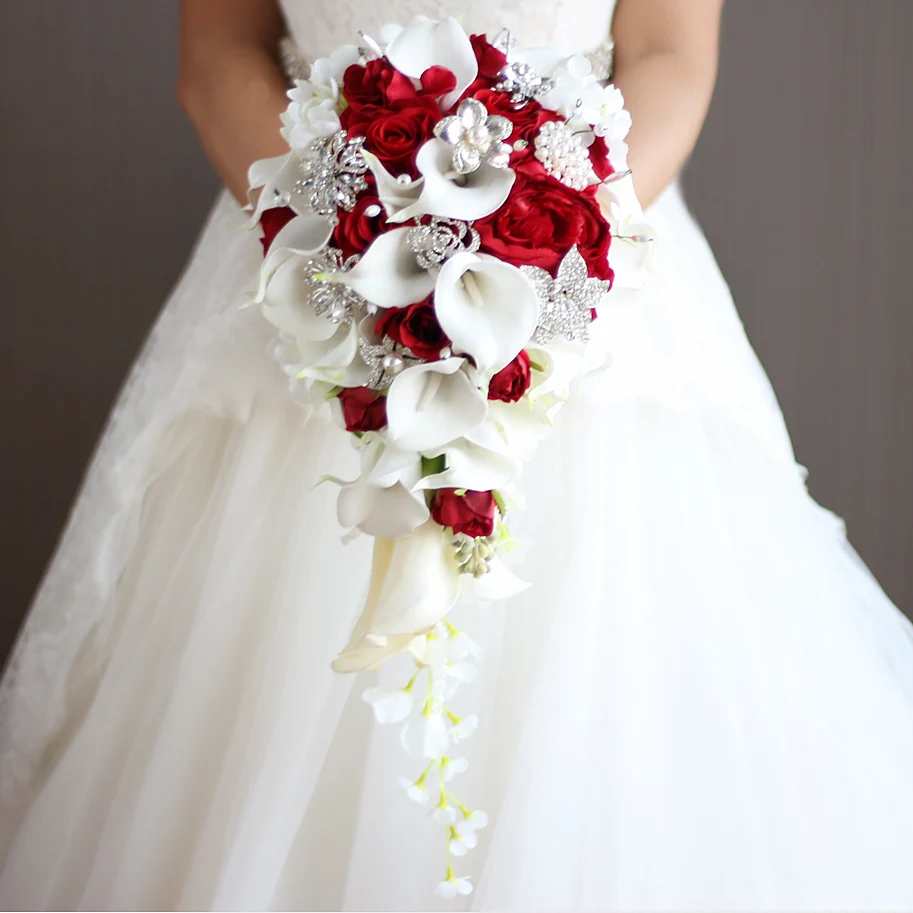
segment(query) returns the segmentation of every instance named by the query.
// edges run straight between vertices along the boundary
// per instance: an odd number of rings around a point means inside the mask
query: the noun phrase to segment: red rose
[[[501,70],[506,66],[507,60],[506,55],[491,44],[483,34],[470,35],[470,41],[477,60],[479,75],[489,80],[497,78]]]
[[[279,231],[295,217],[294,211],[286,207],[276,207],[264,211],[261,215],[259,223],[262,233],[261,242],[265,255]]]
[[[385,58],[379,58],[368,62],[363,66],[355,64],[348,67],[343,76],[343,95],[350,108],[371,107],[386,107],[392,104],[415,99],[417,92],[410,79],[393,68]]]
[[[475,222],[474,226],[480,235],[482,251],[517,266],[528,265],[538,266],[554,275],[559,263],[575,244],[587,263],[590,275],[611,281],[612,273],[607,259],[610,243],[610,229],[595,199],[595,186],[580,193],[553,179],[534,180],[518,175],[506,203],[493,214]]]
[[[609,158],[609,150],[604,138],[597,136],[589,147],[588,151],[591,164],[594,172],[600,180],[604,180],[614,173],[614,169],[610,163]]]
[[[345,388],[338,397],[342,407],[346,428],[349,432],[363,432],[380,430],[387,425],[386,408],[386,397],[366,387]]]
[[[474,538],[489,536],[493,534],[496,504],[492,491],[467,491],[460,496],[455,488],[436,490],[432,497],[430,510],[434,520],[442,526],[451,528],[455,534],[463,533]]]
[[[517,402],[529,388],[531,381],[530,357],[525,350],[521,350],[514,360],[491,378],[488,395],[488,400],[498,400],[510,403]]]
[[[387,225],[385,214],[382,205],[372,189],[359,197],[351,213],[339,208],[338,215],[339,221],[334,231],[334,242],[346,258],[356,254],[360,255],[364,253],[377,236],[385,230]],[[380,211],[371,216],[368,211],[373,207]]]
[[[365,149],[375,155],[393,175],[407,174],[416,179],[419,175],[414,163],[416,154],[424,143],[433,136],[434,127],[440,118],[440,113],[434,102],[429,98],[416,99],[416,103],[400,109],[374,108],[348,108],[341,116],[342,125],[351,136],[365,136]]]
[[[408,347],[417,357],[429,360],[438,360],[443,347],[450,345],[450,341],[439,325],[430,298],[403,308],[388,309],[376,324],[375,333],[379,336],[388,336],[401,345]]]

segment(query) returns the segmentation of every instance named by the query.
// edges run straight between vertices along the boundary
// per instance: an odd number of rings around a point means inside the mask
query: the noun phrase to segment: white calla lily
[[[346,528],[356,528],[369,535],[385,539],[399,539],[408,536],[428,519],[429,513],[423,497],[415,494],[400,481],[388,486],[380,486],[362,482],[356,482],[341,488],[337,502],[337,514],[340,524]]]
[[[493,375],[512,361],[532,336],[538,323],[539,303],[536,291],[530,280],[518,268],[486,255],[459,253],[450,258],[441,269],[435,289],[435,311],[442,328],[452,341],[455,349],[466,352],[473,357],[480,371]]]
[[[442,448],[424,451],[423,456],[430,458],[444,456],[445,470],[422,478],[417,482],[416,489],[463,488],[476,491],[488,491],[505,487],[514,481],[521,471],[521,465],[516,456],[491,421],[485,421]],[[488,403],[489,409],[496,404]]]
[[[342,324],[337,327],[335,334],[325,341],[313,341],[297,340],[302,365],[294,377],[300,380],[308,379],[322,381],[335,385],[348,387],[361,386],[367,380],[368,372],[367,367],[357,358],[358,348],[358,332],[355,324]]]
[[[329,276],[327,281],[337,281],[351,288],[367,300],[379,307],[390,308],[404,307],[423,300],[434,290],[435,280],[433,275],[419,266],[415,254],[407,243],[408,228],[400,228],[380,234],[352,269]]]
[[[321,216],[307,215],[293,218],[275,236],[260,271],[259,286],[252,303],[263,303],[266,297],[268,285],[280,266],[293,257],[301,257],[316,253],[326,245],[330,238],[333,229],[332,222]]]
[[[368,151],[363,149],[361,153],[375,179],[376,193],[385,209],[389,221],[396,222],[405,220],[398,217],[400,213],[416,203],[419,199],[424,182],[423,177],[413,181],[407,175],[403,176],[405,180],[390,174],[378,158]]]
[[[335,335],[339,329],[339,324],[335,324],[325,316],[317,314],[310,301],[307,278],[303,268],[302,256],[292,255],[284,261],[270,278],[265,288],[262,303],[262,311],[268,322],[280,330],[289,334],[299,342],[325,342]]]
[[[467,175],[456,175],[453,169],[453,147],[441,139],[434,138],[424,144],[416,155],[416,166],[424,179],[418,199],[391,217],[391,221],[402,222],[425,214],[469,221],[482,218],[498,210],[507,199],[516,178],[515,172],[509,168],[497,168],[485,163]]]
[[[388,438],[397,448],[419,452],[442,446],[472,430],[483,421],[487,412],[487,402],[470,376],[463,370],[467,363],[464,358],[450,358],[439,361],[418,364],[408,368],[396,377],[390,387],[387,399]]]
[[[449,17],[440,21],[417,17],[412,22],[400,31],[387,47],[386,56],[393,67],[405,75],[418,80],[428,68],[435,66],[445,67],[453,73],[456,79],[455,89],[441,98],[441,107],[445,110],[453,105],[479,74],[477,60],[467,33],[456,19]]]
[[[612,287],[608,294],[617,289],[638,289],[642,287],[650,267],[655,245],[653,228],[644,222],[644,213],[636,196],[631,175],[627,175],[602,183],[595,194],[603,214],[609,223],[614,237],[611,246],[610,261],[614,274]]]
[[[431,630],[451,610],[460,593],[461,575],[452,546],[444,530],[430,519],[407,537],[399,540],[378,539],[375,543],[371,582],[365,608],[355,627],[350,643],[332,665],[337,672],[353,672],[374,667],[395,653],[407,650],[415,639]]]

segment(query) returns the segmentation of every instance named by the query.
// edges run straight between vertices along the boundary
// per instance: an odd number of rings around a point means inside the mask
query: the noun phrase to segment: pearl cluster
[[[573,132],[565,121],[551,121],[544,123],[535,139],[535,156],[544,166],[547,172],[559,181],[579,192],[596,181],[587,150],[582,141],[581,137]]]

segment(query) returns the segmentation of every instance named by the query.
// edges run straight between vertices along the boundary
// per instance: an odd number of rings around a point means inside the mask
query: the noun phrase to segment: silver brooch
[[[520,269],[531,281],[535,288],[539,301],[539,322],[535,335],[536,343],[545,344],[558,335],[572,341],[588,342],[592,312],[608,289],[609,281],[588,278],[586,262],[575,245],[562,260],[555,279],[546,271],[538,267],[525,266]]]
[[[495,91],[511,92],[511,102],[517,109],[521,108],[530,101],[551,91],[556,84],[552,79],[538,76],[532,67],[525,63],[515,63],[505,66],[498,74],[501,81],[495,86]]]
[[[477,251],[480,246],[480,235],[469,223],[459,220],[433,216],[428,224],[420,224],[410,229],[406,237],[410,249],[415,253],[418,264],[425,270],[440,266],[456,253]]]
[[[344,131],[340,131],[329,137],[315,139],[308,146],[298,167],[300,175],[294,186],[294,194],[304,198],[307,211],[316,215],[334,216],[339,208],[349,212],[354,208],[358,194],[369,187],[365,176],[368,170],[368,165],[361,153],[364,142],[363,136],[349,139]]]
[[[574,133],[565,121],[550,121],[543,124],[535,138],[535,156],[543,165],[548,173],[557,180],[575,190],[581,191],[596,181],[587,150],[582,141],[581,136]]]
[[[351,323],[356,310],[368,307],[368,302],[360,295],[348,286],[342,283],[333,281],[327,274],[343,272],[348,272],[358,261],[359,257],[353,256],[344,261],[340,249],[328,247],[308,260],[303,268],[310,302],[318,316],[325,316],[334,324]]]
[[[454,172],[461,175],[472,173],[484,162],[496,168],[507,168],[511,147],[503,142],[513,130],[513,124],[509,119],[496,115],[489,115],[485,106],[476,99],[467,98],[459,106],[456,114],[442,119],[435,127],[434,132],[436,136],[454,147],[452,162]]]
[[[362,359],[372,372],[366,386],[374,390],[380,391],[389,387],[397,375],[408,367],[423,362],[407,347],[401,346],[387,335],[380,344],[372,344],[363,338],[359,340],[360,352]]]

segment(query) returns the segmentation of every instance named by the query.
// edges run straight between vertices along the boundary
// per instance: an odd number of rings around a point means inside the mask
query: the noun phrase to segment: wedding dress
[[[462,787],[492,818],[478,848],[463,861],[476,891],[449,903],[432,896],[444,862],[436,830],[395,784],[408,769],[395,734],[375,726],[360,693],[371,679],[335,675],[328,663],[345,642],[367,585],[371,540],[341,543],[330,486],[313,487],[324,471],[345,476],[358,460],[343,431],[294,402],[267,351],[271,327],[240,302],[255,283],[261,252],[235,204],[223,194],[118,403],[4,680],[0,710],[2,797],[0,901],[5,909],[263,909],[710,910],[913,909],[913,631],[847,544],[841,522],[810,500],[771,388],[747,341],[718,266],[675,185],[647,213],[658,239],[651,274],[640,297],[604,308],[598,322],[614,357],[611,368],[589,379],[523,476],[528,508],[512,520],[520,546],[516,571],[534,585],[504,607],[465,609],[457,620],[483,647],[482,673],[459,697],[483,722],[464,752],[471,763]],[[509,27],[525,43],[587,49],[609,34],[613,2],[597,0],[361,0],[285,0],[289,28],[310,60],[384,22],[460,13],[475,32]]]

